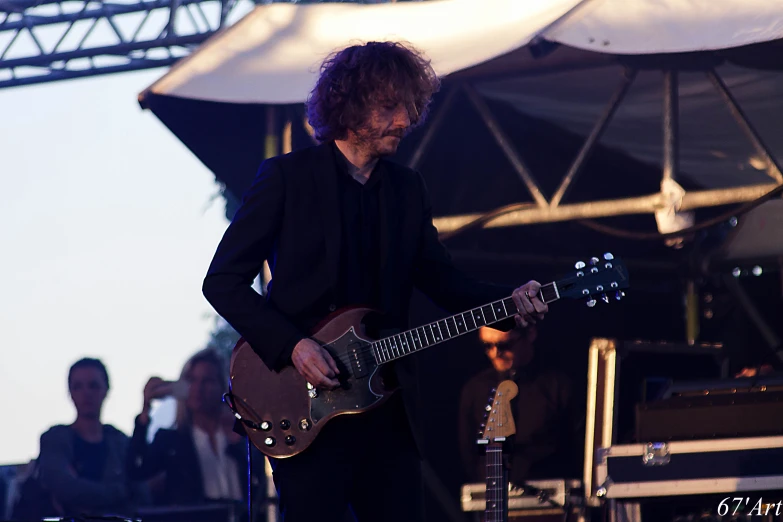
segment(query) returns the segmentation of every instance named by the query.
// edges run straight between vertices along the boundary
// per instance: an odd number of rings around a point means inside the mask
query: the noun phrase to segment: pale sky
[[[218,190],[212,174],[150,112],[139,109],[136,95],[166,71],[155,70],[0,90],[0,183],[0,271],[3,281],[0,294],[0,464],[21,463],[37,456],[40,434],[53,424],[73,422],[75,413],[67,391],[67,371],[71,363],[84,356],[100,357],[108,367],[112,386],[102,419],[129,434],[142,402],[142,387],[151,374],[175,380],[186,358],[205,345],[212,326],[212,310],[200,292],[201,282],[226,224],[222,198],[209,201]]]

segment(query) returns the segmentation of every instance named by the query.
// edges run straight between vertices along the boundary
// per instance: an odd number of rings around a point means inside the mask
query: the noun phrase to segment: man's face
[[[368,152],[371,157],[378,157],[387,156],[395,153],[401,140],[406,134],[411,124],[410,115],[402,103],[395,105],[387,105],[372,109],[365,124],[354,132],[352,137],[356,146]]]
[[[537,333],[533,325],[523,330],[515,329],[509,332],[502,332],[486,327],[482,327],[479,333],[480,338],[485,347],[486,352],[496,370],[500,372],[508,371],[512,368],[522,368],[532,361],[534,354],[533,344]]]

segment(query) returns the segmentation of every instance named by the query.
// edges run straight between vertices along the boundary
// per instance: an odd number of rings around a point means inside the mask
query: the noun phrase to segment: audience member
[[[231,431],[231,423],[225,420],[230,411],[222,402],[222,395],[226,389],[227,373],[222,359],[214,350],[208,349],[196,354],[186,363],[179,382],[168,382],[153,376],[144,387],[142,411],[136,418],[128,459],[128,472],[135,479],[150,479],[163,473],[162,490],[156,496],[156,503],[164,505],[196,505],[214,501],[242,501],[247,492],[246,447],[238,435]],[[157,430],[152,443],[148,443],[149,414],[152,399],[181,394],[178,406],[176,424],[173,428]],[[255,467],[263,470],[263,460],[257,459]]]
[[[41,509],[40,516],[58,515],[67,516],[86,514],[132,514],[136,504],[146,501],[143,487],[129,483],[125,464],[129,438],[113,426],[101,423],[101,411],[109,389],[109,376],[101,360],[86,358],[78,361],[71,366],[68,376],[69,391],[76,410],[76,419],[71,425],[55,425],[41,436],[36,475],[41,494],[48,494],[48,498],[41,498],[35,501]]]

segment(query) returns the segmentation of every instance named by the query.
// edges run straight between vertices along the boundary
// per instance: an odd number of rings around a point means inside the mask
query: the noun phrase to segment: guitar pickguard
[[[324,347],[330,352],[340,371],[339,379],[341,386],[335,390],[315,389],[316,396],[311,398],[310,406],[312,421],[316,423],[328,416],[337,413],[356,413],[370,408],[382,400],[384,396],[373,391],[372,382],[379,368],[374,358],[367,342],[356,336],[353,326],[344,335]]]

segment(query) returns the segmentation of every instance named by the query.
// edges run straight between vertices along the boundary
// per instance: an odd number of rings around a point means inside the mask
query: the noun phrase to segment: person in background
[[[222,395],[226,389],[226,370],[222,359],[213,349],[206,349],[193,356],[186,364],[179,382],[168,382],[153,376],[144,387],[142,412],[136,417],[127,463],[129,475],[138,480],[148,480],[163,474],[162,489],[156,496],[156,504],[169,505],[195,505],[218,501],[242,501],[247,490],[246,466],[246,449],[239,436],[232,432],[226,420],[228,409],[222,403]],[[176,424],[173,428],[157,430],[151,445],[148,441],[151,400],[173,395],[184,397],[178,403]],[[184,383],[188,390],[181,390]]]
[[[512,402],[516,431],[510,456],[511,466],[509,477],[511,483],[520,486],[529,479],[578,478],[582,467],[581,444],[579,437],[580,423],[574,409],[570,379],[562,372],[546,367],[536,351],[534,344],[538,333],[535,325],[503,332],[482,326],[478,335],[493,366],[476,375],[467,382],[461,393],[459,412],[459,441],[461,458],[468,482],[482,482],[486,479],[485,462],[477,442],[491,392],[503,380],[512,379],[519,387],[518,395]]]
[[[101,423],[101,410],[110,387],[108,373],[103,363],[99,359],[85,358],[73,364],[69,370],[68,381],[69,393],[76,410],[76,419],[71,425],[54,425],[40,437],[40,453],[37,461],[39,481],[42,489],[50,493],[52,502],[48,510],[56,510],[51,515],[69,516],[87,514],[132,514],[135,506],[147,500],[143,485],[130,484],[125,465],[129,438],[113,426]]]

